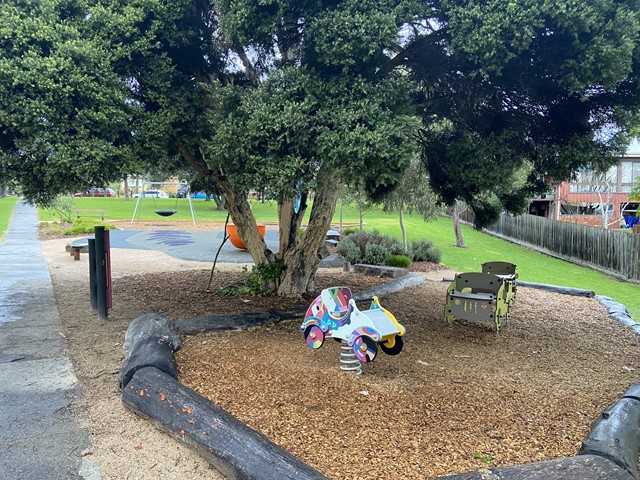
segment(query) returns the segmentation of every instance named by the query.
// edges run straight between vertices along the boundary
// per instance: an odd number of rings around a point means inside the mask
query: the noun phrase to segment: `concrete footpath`
[[[23,479],[100,479],[99,471],[85,452],[90,451],[90,439],[88,434],[72,416],[70,410],[70,403],[82,394],[70,360],[64,353],[65,342],[60,333],[61,323],[53,292],[52,284],[42,247],[37,235],[37,217],[35,207],[18,202],[8,230],[0,246],[0,450],[0,478],[4,480]]]

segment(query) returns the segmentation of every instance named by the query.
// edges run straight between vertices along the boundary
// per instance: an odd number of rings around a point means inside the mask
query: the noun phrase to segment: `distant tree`
[[[463,0],[455,2],[429,2],[432,14],[424,23],[414,23],[406,47],[389,66],[403,65],[409,68],[422,87],[416,99],[424,124],[422,140],[424,162],[428,169],[434,191],[450,206],[457,199],[463,200],[473,209],[478,227],[493,222],[502,210],[520,212],[533,193],[546,190],[545,178],[566,179],[580,166],[604,169],[613,164],[623,150],[629,135],[638,124],[640,73],[638,42],[640,12],[635,1],[611,1],[527,0],[518,2]],[[526,184],[509,189],[508,179],[527,162],[531,165]]]
[[[404,211],[406,210],[410,213],[416,212],[422,216],[425,221],[431,220],[444,211],[439,205],[435,194],[429,185],[429,179],[423,166],[416,157],[412,162],[403,175],[397,187],[383,198],[382,202],[385,210],[398,212],[402,239],[402,244],[405,251],[408,251],[408,245],[404,220]]]

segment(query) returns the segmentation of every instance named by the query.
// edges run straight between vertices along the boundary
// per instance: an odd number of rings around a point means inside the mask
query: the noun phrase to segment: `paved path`
[[[82,394],[70,360],[64,353],[65,343],[59,332],[61,324],[50,277],[41,244],[37,237],[37,219],[35,207],[18,203],[4,240],[0,245],[0,480],[25,479],[100,479],[99,472],[88,456],[81,455],[91,447],[88,434],[71,415],[69,406],[74,399]]]

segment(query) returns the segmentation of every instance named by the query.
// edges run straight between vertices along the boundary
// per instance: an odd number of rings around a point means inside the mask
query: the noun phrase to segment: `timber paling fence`
[[[583,264],[632,280],[640,280],[640,235],[560,221],[526,214],[517,216],[502,215],[497,223],[485,228],[491,232],[550,254],[576,263]]]

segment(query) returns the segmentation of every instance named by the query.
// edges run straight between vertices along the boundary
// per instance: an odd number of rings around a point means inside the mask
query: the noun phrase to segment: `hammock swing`
[[[158,193],[146,195],[147,192],[152,192],[144,188],[148,186],[162,186],[166,185],[175,186],[179,186],[179,190],[185,191],[185,196],[188,201],[191,213],[192,221],[194,225],[196,224],[195,213],[191,199],[189,184],[184,180],[178,182],[143,182],[134,210],[131,221],[131,225],[135,220],[139,220],[143,197],[152,196],[153,200],[155,214],[162,217],[170,217],[174,215],[178,212],[178,202],[179,198],[177,194],[175,196],[175,202],[173,209],[169,208],[160,208],[157,203]]]
[[[165,217],[169,217],[177,213],[178,199],[177,195],[176,194],[175,200],[175,204],[173,210],[168,210],[159,209],[157,205],[157,195],[153,197],[154,203],[154,213],[160,216]]]

